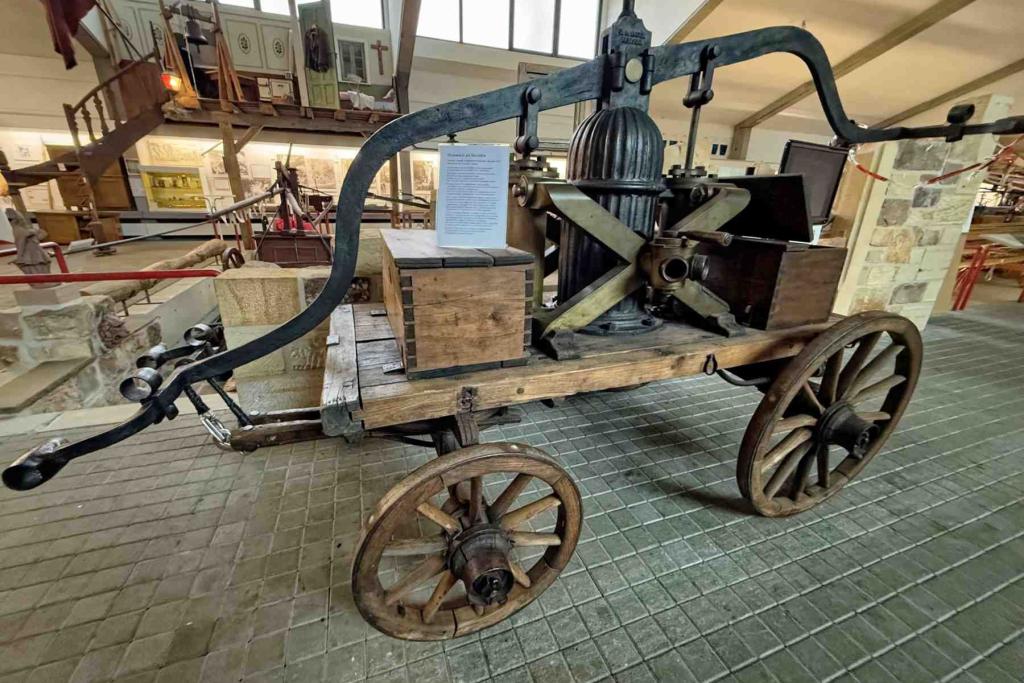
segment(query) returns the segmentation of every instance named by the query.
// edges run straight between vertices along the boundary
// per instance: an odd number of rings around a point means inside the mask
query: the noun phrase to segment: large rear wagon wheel
[[[555,580],[573,554],[580,533],[582,518],[581,497],[569,474],[543,452],[523,444],[493,443],[471,446],[440,456],[417,469],[383,495],[368,519],[355,556],[352,577],[353,596],[360,613],[375,628],[393,637],[411,640],[440,640],[469,634],[502,621],[535,600]]]
[[[780,373],[762,399],[747,428],[740,448],[737,475],[740,492],[764,516],[786,516],[807,510],[834,495],[861,472],[885,444],[906,409],[917,382],[922,362],[922,342],[916,326],[904,317],[884,312],[865,312],[844,319],[815,338]]]

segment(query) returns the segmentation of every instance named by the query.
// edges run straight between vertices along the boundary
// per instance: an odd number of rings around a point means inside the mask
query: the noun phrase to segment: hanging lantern
[[[182,80],[180,76],[170,71],[164,71],[161,75],[161,81],[166,90],[176,93],[180,91],[182,86]]]

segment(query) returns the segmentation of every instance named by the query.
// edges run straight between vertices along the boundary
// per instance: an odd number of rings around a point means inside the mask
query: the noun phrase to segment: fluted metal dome
[[[663,155],[663,140],[657,125],[645,111],[631,106],[597,110],[580,124],[573,136],[568,150],[567,179],[584,188],[593,180],[613,180],[625,190],[631,185],[622,181],[641,183],[643,187],[658,191],[658,182],[661,176]]]
[[[656,124],[645,111],[631,106],[599,109],[586,119],[574,133],[568,152],[567,179],[634,231],[646,238],[652,238],[657,197],[662,190],[663,139]],[[564,222],[560,247],[559,284],[559,301],[566,301],[614,267],[619,260],[615,255],[573,224]],[[641,292],[620,302],[584,330],[602,333],[628,333],[650,329],[654,321],[643,313]]]

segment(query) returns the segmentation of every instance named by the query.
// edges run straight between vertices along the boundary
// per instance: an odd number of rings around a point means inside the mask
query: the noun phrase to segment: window
[[[599,0],[561,0],[558,39],[558,55],[588,59],[595,55],[596,39],[596,26],[598,21],[599,5]]]
[[[515,0],[513,19],[513,48],[537,52],[554,53],[555,0]]]
[[[486,2],[463,2],[462,26],[463,30],[463,42],[467,43],[500,48],[508,48],[509,26],[509,0],[490,0]]]
[[[288,0],[259,0],[259,9],[264,12],[275,14],[290,15]],[[302,5],[318,2],[321,0],[296,0],[296,5]]]
[[[423,0],[421,7],[417,30],[418,35],[446,40],[460,41],[460,0]]]
[[[477,0],[422,0],[417,34],[421,36],[512,50],[519,50],[580,59],[590,59],[595,55],[601,0]]]
[[[250,8],[254,8],[254,0],[220,0],[220,4],[231,6],[236,6]]]
[[[383,18],[383,13],[381,0],[330,0],[331,16],[334,23],[380,29],[384,29]]]
[[[338,46],[340,80],[345,81],[367,83],[365,56],[365,45],[361,42],[338,39]]]

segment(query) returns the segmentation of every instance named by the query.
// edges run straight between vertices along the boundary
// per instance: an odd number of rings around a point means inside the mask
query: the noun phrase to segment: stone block
[[[898,266],[886,264],[886,265],[871,266],[863,268],[857,283],[863,285],[879,285],[892,282],[898,270]]]
[[[893,289],[889,303],[894,304],[918,303],[922,301],[927,286],[927,282],[917,282],[898,285]]]
[[[932,247],[927,247],[924,255],[920,263],[921,270],[943,269],[941,270],[946,271],[952,262],[954,253],[954,249],[947,245],[940,245]]]
[[[265,412],[288,409],[315,407],[319,406],[323,379],[322,370],[307,370],[262,377],[238,377],[236,383],[240,405],[246,410]]]
[[[916,236],[913,229],[905,228],[875,228],[872,234],[871,245],[886,247],[885,254],[882,260],[887,263],[906,263],[910,261],[911,250],[916,243]]]
[[[95,332],[95,322],[94,309],[87,298],[78,298],[71,302],[51,307],[35,308],[23,311],[22,320],[25,328],[35,340],[82,339],[91,339]]]
[[[943,168],[949,149],[948,144],[931,140],[903,140],[898,143],[897,154],[894,164],[894,169],[903,170],[930,171],[938,171]]]
[[[20,308],[13,308],[0,310],[0,338],[9,339],[22,339],[23,333],[21,319],[21,312]]]
[[[924,186],[915,188],[912,200],[912,208],[929,208],[938,205],[940,199],[942,194],[942,189],[938,187]]]
[[[22,307],[45,306],[51,306],[68,303],[78,298],[81,285],[73,282],[48,288],[27,288],[14,290],[14,297],[17,304]]]
[[[234,372],[235,379],[284,374],[286,370],[285,354],[283,349],[278,349],[252,362],[239,367]],[[229,349],[238,347],[275,329],[277,325],[262,325],[258,326],[245,326],[225,327],[225,340]]]
[[[911,202],[909,199],[887,198],[883,202],[879,212],[878,225],[890,227],[903,225],[907,220],[911,206]]]
[[[874,310],[884,310],[890,299],[891,287],[860,287],[855,291],[853,300],[849,312],[851,315],[860,312]]]
[[[52,340],[44,344],[34,344],[27,347],[28,352],[34,361],[41,362],[56,360],[87,359],[94,357],[95,353],[90,338],[70,339]]]
[[[869,248],[865,254],[865,263],[880,263],[885,261],[886,249],[884,248]]]
[[[20,362],[20,357],[19,346],[9,345],[0,345],[0,368],[7,368]]]
[[[297,315],[302,308],[298,272],[294,269],[252,268],[245,267],[227,271],[213,280],[222,319],[226,327],[238,326],[278,325]]]
[[[938,245],[941,242],[943,233],[942,229],[922,228],[915,229],[917,236],[917,245],[922,247]]]

